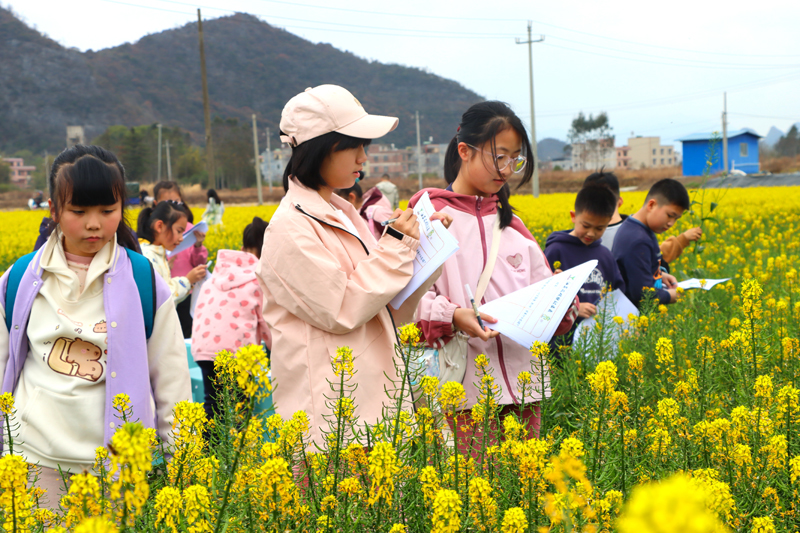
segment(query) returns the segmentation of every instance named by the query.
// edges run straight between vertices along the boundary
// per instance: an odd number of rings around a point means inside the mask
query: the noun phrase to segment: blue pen
[[[478,322],[482,330],[486,329],[485,328],[481,318],[480,314],[470,287],[468,284],[465,284],[465,287],[472,306],[476,316]]]

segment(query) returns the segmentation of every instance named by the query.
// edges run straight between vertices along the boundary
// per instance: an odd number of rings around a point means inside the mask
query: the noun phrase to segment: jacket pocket
[[[97,394],[83,389],[81,396],[66,395],[35,387],[20,419],[21,423],[19,437],[26,447],[44,457],[50,458],[57,462],[85,463],[90,464],[94,461],[96,448],[104,445],[104,428],[105,392],[102,386]]]
[[[339,347],[348,347],[352,349],[354,359],[372,350],[374,342],[383,337],[385,331],[380,318],[376,316],[361,327],[344,335],[325,334],[325,340],[331,363]]]

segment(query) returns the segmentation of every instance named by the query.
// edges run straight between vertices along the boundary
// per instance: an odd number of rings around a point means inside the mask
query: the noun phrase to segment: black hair
[[[605,172],[601,169],[600,171],[591,174],[584,180],[583,187],[594,186],[601,186],[610,190],[618,200],[620,196],[620,192],[619,181],[616,175],[611,172]]]
[[[681,208],[685,211],[690,208],[690,199],[687,191],[684,185],[678,181],[670,178],[665,178],[655,183],[648,192],[645,203],[651,199],[655,199],[659,205],[675,205]]]
[[[207,192],[207,198],[209,201],[212,197],[215,201],[217,205],[221,204],[221,201],[219,196],[216,190],[214,189],[208,189]]]
[[[124,167],[113,153],[96,145],[75,145],[64,150],[54,160],[48,179],[49,191],[56,216],[59,217],[65,203],[84,207],[112,205],[119,201],[122,207],[122,216],[116,233],[118,244],[131,250],[137,250],[137,244],[134,233],[128,225],[124,212],[127,202]]]
[[[336,132],[331,132],[304,142],[292,148],[292,153],[284,172],[283,179],[284,188],[288,193],[289,177],[293,176],[304,186],[313,190],[318,190],[326,184],[320,173],[321,166],[325,160],[331,153],[355,148],[366,147],[370,144],[372,140],[352,137]]]
[[[616,208],[617,200],[611,190],[606,187],[598,185],[590,185],[582,188],[577,194],[574,206],[574,210],[576,214],[587,212],[599,217],[605,217],[609,218],[613,217]]]
[[[334,192],[341,197],[348,200],[350,193],[354,193],[357,199],[361,199],[363,196],[363,191],[359,184],[355,183],[352,187],[345,189],[335,189]]]
[[[260,259],[265,232],[269,224],[259,217],[254,217],[252,222],[245,227],[243,234],[243,249],[253,249],[257,250],[257,257]]]
[[[152,244],[156,236],[153,227],[156,221],[160,220],[165,223],[167,228],[171,229],[176,222],[182,217],[187,217],[186,209],[181,203],[170,200],[160,202],[154,207],[146,207],[140,211],[137,223],[137,233],[139,237],[147,240]]]
[[[531,146],[524,126],[519,118],[507,104],[497,101],[488,101],[474,104],[463,114],[456,136],[450,141],[445,155],[444,172],[446,181],[451,184],[456,180],[461,166],[461,159],[458,152],[458,145],[462,142],[480,148],[489,142],[492,155],[496,157],[496,145],[495,136],[509,128],[517,132],[522,142],[522,155],[528,158],[528,163],[525,167],[522,179],[517,188],[526,184],[530,181],[536,163],[533,159]],[[507,182],[497,194],[500,207],[499,212],[501,229],[511,225],[513,210],[509,202],[510,190]],[[495,170],[500,173],[495,162]]]
[[[175,190],[177,193],[180,199],[179,207],[183,209],[187,217],[188,222],[194,223],[194,216],[189,206],[185,204],[180,186],[176,181],[160,181],[154,187],[153,191],[154,204],[160,203],[158,199],[160,192],[164,191]]]

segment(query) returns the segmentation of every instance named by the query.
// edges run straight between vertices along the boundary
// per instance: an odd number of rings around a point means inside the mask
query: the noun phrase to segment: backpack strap
[[[480,277],[475,295],[476,302],[479,306],[489,282],[495,265],[499,250],[502,230],[500,226],[500,217],[499,214],[495,217],[495,222],[493,226],[493,239],[485,267]]]
[[[24,273],[30,264],[37,252],[35,251],[21,257],[10,267],[10,271],[8,275],[5,299],[5,316],[6,328],[10,331],[13,318],[14,305],[19,286]]]
[[[125,248],[131,263],[134,279],[138,289],[144,319],[146,338],[149,339],[152,334],[156,309],[156,285],[154,269],[150,261],[142,255],[134,251]]]

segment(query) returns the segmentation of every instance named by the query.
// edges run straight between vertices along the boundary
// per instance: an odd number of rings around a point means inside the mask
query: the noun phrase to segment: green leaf
[[[718,223],[720,222],[715,218],[713,217],[705,217],[700,220],[702,221],[712,221]]]
[[[718,205],[717,203],[713,202],[711,202],[710,205],[710,211],[708,212],[713,212],[714,210]]]

